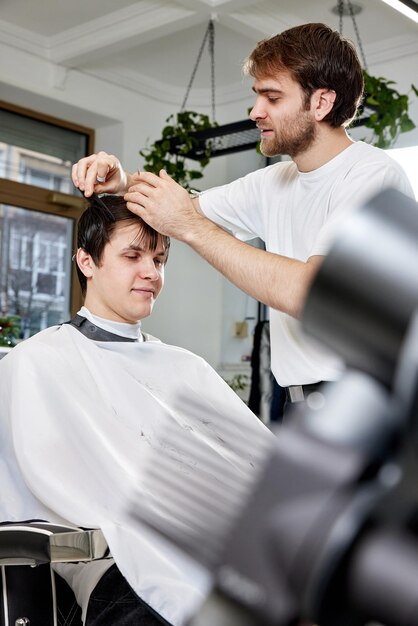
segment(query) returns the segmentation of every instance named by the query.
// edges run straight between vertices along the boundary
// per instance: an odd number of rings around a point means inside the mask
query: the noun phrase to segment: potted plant
[[[184,111],[169,116],[166,120],[166,125],[162,131],[161,138],[138,153],[145,159],[144,170],[156,173],[163,169],[181,185],[190,190],[192,181],[203,177],[202,169],[210,162],[210,145],[205,148],[203,155],[196,161],[201,169],[187,167],[186,160],[188,156],[197,146],[198,142],[193,133],[205,130],[214,126],[207,115],[202,114],[192,111]]]
[[[19,339],[20,331],[20,317],[12,315],[10,316],[6,316],[0,317],[0,347],[5,347],[9,348],[14,347]]]
[[[365,96],[363,104],[360,111],[361,115],[366,108],[371,110],[369,117],[365,120],[364,126],[373,130],[373,136],[367,141],[380,148],[389,148],[393,146],[400,133],[411,131],[415,128],[415,124],[409,116],[409,94],[401,94],[394,88],[395,82],[382,77],[374,77],[364,70],[365,92]],[[418,96],[418,89],[412,84],[410,92]]]

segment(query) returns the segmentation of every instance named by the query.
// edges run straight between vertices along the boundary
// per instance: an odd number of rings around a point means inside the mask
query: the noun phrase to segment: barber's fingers
[[[158,219],[155,223],[150,217],[149,211],[153,211],[160,205],[159,198],[160,194],[159,189],[145,182],[141,182],[129,188],[128,192],[124,194],[124,198],[127,203],[127,208],[137,215],[138,215],[157,230],[160,225]]]
[[[159,176],[153,173],[145,171],[139,171],[132,175],[131,180],[135,183],[130,187],[129,191],[131,191],[133,187],[137,188],[136,187],[141,184],[147,184],[148,186],[157,187],[159,184],[160,180]]]
[[[83,191],[87,185],[92,177],[95,181],[98,171],[98,163],[100,158],[98,154],[93,154],[79,160],[72,168],[72,177],[74,185]]]
[[[161,169],[159,175],[160,173],[160,178],[167,180],[174,181],[174,179],[165,171],[167,170]]]
[[[138,176],[137,174],[136,177],[135,184],[130,186],[128,192],[123,196],[127,202],[133,202],[139,204],[143,204],[144,201],[149,200],[157,202],[162,200],[166,201],[170,192],[170,187],[168,186],[166,181],[162,181],[162,179],[154,174],[147,172],[142,173]],[[170,178],[170,179],[180,190],[182,188]]]
[[[174,179],[168,175],[165,170],[160,170],[159,175],[150,172],[144,171],[139,171],[130,176],[135,185],[139,183],[145,183],[153,187],[159,187],[162,183],[167,182],[171,182],[175,183]],[[133,187],[133,185],[130,186]]]
[[[95,154],[88,157],[84,157],[72,166],[72,180],[74,185],[82,190],[84,187],[86,175],[87,170],[93,165],[96,158]]]
[[[117,157],[102,151],[83,158],[73,165],[72,172],[72,177],[74,185],[84,192],[85,197],[91,196],[93,192],[100,193],[108,192],[111,193],[117,191],[122,177],[122,167]]]
[[[143,205],[153,197],[154,188],[149,185],[145,183],[140,183],[129,189],[129,190],[124,196],[125,201]]]

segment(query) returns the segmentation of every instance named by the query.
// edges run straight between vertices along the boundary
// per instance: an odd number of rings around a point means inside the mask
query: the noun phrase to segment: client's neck
[[[80,310],[78,314],[89,319],[92,323],[101,328],[109,331],[113,333],[132,338],[142,338],[141,326],[141,322],[140,320],[135,323],[118,322],[95,314],[85,305]]]

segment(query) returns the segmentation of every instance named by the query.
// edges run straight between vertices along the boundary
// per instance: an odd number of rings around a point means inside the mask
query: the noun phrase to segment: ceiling
[[[110,82],[153,97],[163,102],[181,104],[209,21],[215,19],[215,66],[216,100],[221,103],[233,102],[248,95],[248,86],[241,75],[242,62],[258,40],[295,25],[311,21],[324,22],[338,30],[338,16],[332,12],[337,0],[138,0],[27,0],[0,0],[0,41],[47,59],[59,67],[95,75]],[[356,19],[368,66],[418,52],[418,25],[397,12],[380,0],[357,0],[352,4],[362,6],[363,10]],[[210,64],[206,48],[195,76],[189,103],[195,105],[207,101],[210,84]],[[356,41],[351,17],[344,17],[343,33]]]

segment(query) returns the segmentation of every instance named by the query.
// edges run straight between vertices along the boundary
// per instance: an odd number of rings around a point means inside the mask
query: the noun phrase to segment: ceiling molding
[[[101,69],[91,68],[80,68],[79,71],[115,85],[163,103],[179,106],[184,98],[184,89],[170,86],[166,83],[137,72],[124,68]],[[366,48],[366,59],[370,65],[376,65],[390,60],[395,61],[399,58],[418,54],[418,42],[416,38],[411,36],[401,36]],[[238,80],[224,88],[217,86],[216,91],[216,102],[221,105],[247,100],[252,96],[249,88],[237,74]],[[193,88],[189,97],[189,104],[191,108],[207,107],[210,100],[210,88],[204,89]]]
[[[92,61],[128,48],[138,44],[140,37],[140,43],[144,43],[168,34],[172,33],[199,22],[203,19],[196,12],[187,10],[166,2],[161,1],[150,3],[141,2],[100,17],[77,27],[66,30],[50,38],[50,60],[65,65],[76,66],[88,61]]]
[[[215,18],[224,23],[224,12],[234,9],[239,9],[256,4],[259,0],[216,0],[209,2],[202,0],[178,0],[176,6],[164,0],[148,3],[143,1],[111,13],[74,28],[62,32],[49,38],[50,60],[60,64],[70,66],[76,66],[137,45],[139,36],[141,44],[166,36],[207,21],[211,16],[207,6],[221,6],[222,15]],[[239,32],[239,24],[236,31]]]
[[[232,12],[230,11],[240,10],[250,5],[254,5],[260,0],[177,0],[177,3],[187,8],[198,11],[203,10],[207,14],[209,10],[219,13]]]
[[[400,58],[418,54],[418,38],[411,35],[406,35],[384,40],[385,42],[367,46],[365,50],[366,61],[370,65],[378,64],[391,61],[395,61]]]
[[[179,109],[184,98],[185,87],[181,89],[153,79],[146,75],[142,75],[127,69],[119,70],[105,70],[104,69],[85,69],[77,71],[115,85],[159,102],[172,105]],[[247,100],[253,96],[250,87],[241,81],[238,81],[234,84],[228,85],[228,87],[216,87],[216,104],[220,105],[224,105]],[[194,88],[190,93],[188,101],[188,107],[192,109],[199,108],[209,109],[211,100],[210,97],[210,89],[202,89]]]
[[[15,48],[20,49],[36,56],[47,58],[48,56],[48,38],[0,19],[0,41],[5,44]]]
[[[221,21],[231,29],[248,37],[255,41],[265,37],[273,35],[294,26],[299,23],[294,16],[280,11],[280,18],[275,14],[270,14],[258,7],[255,6],[248,9],[222,16]]]
[[[141,55],[141,45],[155,40],[164,52],[164,37],[176,34],[182,46],[183,59],[187,45],[186,33],[180,32],[188,28],[206,23],[212,14],[222,27],[219,31],[224,39],[224,49],[231,50],[231,45],[225,46],[236,33],[244,40],[240,43],[243,54],[249,53],[257,41],[300,23],[292,12],[291,3],[287,3],[288,11],[278,10],[277,3],[255,0],[147,0],[138,0],[134,3],[104,15],[99,14],[93,19],[48,37],[0,19],[0,42],[7,46],[7,54],[2,61],[3,65],[7,64],[7,58],[21,64],[26,54],[51,63],[54,88],[66,90],[66,67],[163,103],[177,107],[184,97],[186,85],[181,86],[184,78],[183,65],[178,63],[173,74],[168,75],[170,84],[158,77],[158,72],[152,66],[152,56],[140,67],[143,73],[137,72],[136,55]],[[364,46],[367,63],[372,67],[418,55],[418,39],[409,29],[409,33]],[[219,105],[250,100],[251,92],[240,76],[238,59],[227,67],[228,74],[216,87],[216,99]],[[210,99],[210,85],[206,88],[193,88],[190,97],[190,108],[208,108]],[[135,55],[119,57],[117,53],[134,47]],[[166,54],[174,55],[174,51],[167,48]],[[55,33],[58,25],[53,21]],[[244,51],[248,39],[248,51]],[[125,67],[124,57],[129,59]]]

